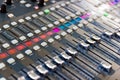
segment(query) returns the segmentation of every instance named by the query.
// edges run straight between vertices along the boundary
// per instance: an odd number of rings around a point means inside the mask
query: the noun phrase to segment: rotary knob
[[[7,13],[6,4],[2,4],[1,7],[1,8],[0,12],[3,13]]]
[[[38,6],[42,7],[43,5],[44,7],[44,2],[46,1],[42,0],[38,0]]]
[[[6,4],[8,5],[12,5],[13,1],[14,0],[6,0]]]

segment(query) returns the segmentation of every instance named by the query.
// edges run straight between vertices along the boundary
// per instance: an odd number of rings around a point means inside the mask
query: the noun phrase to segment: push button
[[[7,80],[7,79],[3,77],[1,78],[0,79],[1,80]]]
[[[7,43],[5,43],[3,45],[2,44],[3,48],[7,48],[11,46]]]
[[[2,61],[0,64],[0,69],[2,69],[6,67],[6,66]]]
[[[24,57],[24,55],[20,53],[21,54],[18,54],[15,56],[19,59],[23,59]]]
[[[33,49],[36,51],[40,49],[40,46],[36,45],[32,47],[34,48]]]
[[[4,30],[5,29],[7,29],[11,26],[7,24],[5,25],[3,25]]]
[[[21,36],[18,38],[22,41],[26,40],[26,37],[25,36]]]
[[[15,59],[11,58],[10,58],[6,61],[10,64],[11,64],[15,63]]]
[[[44,12],[45,14],[49,14],[50,12],[50,10],[49,9],[45,9]]]
[[[24,52],[28,55],[31,55],[32,54],[32,50],[29,49]]]

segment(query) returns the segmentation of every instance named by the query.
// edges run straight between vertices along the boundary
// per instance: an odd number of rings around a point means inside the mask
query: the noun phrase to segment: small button
[[[68,29],[67,31],[68,33],[72,33],[74,31],[72,29]]]
[[[78,11],[77,10],[76,15],[80,16],[81,13]]]
[[[24,52],[28,55],[31,55],[32,54],[32,50],[29,49]]]
[[[57,5],[56,8],[60,8],[60,5]]]
[[[62,36],[66,36],[68,34],[66,32],[62,32],[61,34]]]
[[[60,28],[56,27],[51,30],[56,33],[60,32]]]
[[[17,77],[17,80],[26,80],[24,76],[19,76],[21,77]]]
[[[55,21],[54,23],[55,25],[59,25],[61,23],[59,21]]]
[[[5,43],[3,45],[2,44],[3,48],[7,48],[11,46],[7,43]]]
[[[33,49],[36,51],[40,49],[40,46],[36,45],[32,47],[34,48]]]
[[[1,63],[0,64],[0,69],[6,68],[4,67],[6,66],[3,62]]]
[[[77,30],[79,28],[77,26],[73,26],[73,30]]]
[[[65,22],[65,18],[64,20],[63,18],[59,20],[62,24],[63,23]]]
[[[33,31],[37,34],[39,34],[41,31],[37,29],[38,30]]]
[[[55,10],[55,7],[51,7],[50,10],[53,11]]]
[[[18,42],[19,41],[15,39],[10,42],[13,44],[17,44]]]
[[[55,38],[57,40],[61,38],[60,35],[56,35]]]
[[[74,14],[70,15],[72,18],[77,17],[75,16],[77,15]]]
[[[19,59],[23,59],[24,57],[24,55],[22,54],[18,54],[15,56]]]
[[[48,24],[48,27],[51,28],[55,25],[52,24]]]
[[[38,17],[38,15],[36,14],[32,14],[33,19],[34,18]]]
[[[5,25],[3,25],[4,30],[5,29],[7,29],[11,26],[7,24]]]
[[[72,18],[70,16],[66,16],[65,18],[66,20],[70,20]]]
[[[41,29],[42,31],[46,31],[47,29],[47,27],[42,27]]]
[[[88,21],[83,21],[83,24],[86,25],[88,24]]]
[[[18,21],[19,23],[23,23],[24,21],[24,19],[19,19]]]
[[[21,4],[25,4],[27,2],[25,0],[21,0],[20,2]]]
[[[31,4],[28,3],[24,5],[28,8],[31,7]]]
[[[53,40],[55,39],[52,38],[48,39],[49,44],[50,43],[53,43],[55,41]]]
[[[69,2],[68,0],[66,3],[67,5],[71,3]]]
[[[8,15],[9,18],[13,18],[14,16],[14,14],[10,13]]]
[[[49,14],[50,12],[50,10],[49,9],[45,9],[44,12],[45,14]]]
[[[111,15],[106,16],[111,19],[113,19],[115,18]]]
[[[31,18],[32,17],[28,16],[24,18],[27,20],[31,20]]]
[[[15,59],[11,58],[10,58],[6,61],[10,64],[11,64],[15,63]]]
[[[20,51],[26,48],[24,45],[20,44],[17,46],[16,45],[16,49],[18,49]]]
[[[13,26],[17,25],[17,22],[11,22],[12,27]]]
[[[44,47],[48,45],[47,44],[46,42],[42,42],[41,45],[42,46]]]
[[[7,79],[3,77],[1,78],[0,79],[1,80],[7,80]]]
[[[93,18],[95,21],[98,17],[99,16],[93,16]]]
[[[23,41],[27,38],[24,36],[22,36],[18,38],[22,41]]]
[[[88,21],[91,22],[94,20],[90,18],[89,17]]]
[[[45,14],[41,11],[37,13],[40,15],[42,15]]]
[[[114,21],[118,23],[120,23],[120,19],[116,18]]]
[[[62,3],[61,6],[63,6],[63,7],[67,5],[64,3]]]
[[[79,28],[83,27],[83,24],[78,24],[78,27],[81,27]]]
[[[28,33],[27,36],[29,37],[31,37],[35,34],[31,33]]]

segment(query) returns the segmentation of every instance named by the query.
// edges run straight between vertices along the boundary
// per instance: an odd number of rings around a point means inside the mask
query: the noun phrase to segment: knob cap
[[[7,12],[6,5],[7,4],[3,4],[2,3],[0,12],[2,13],[6,13]]]
[[[31,0],[31,2],[36,2],[38,0]]]
[[[8,5],[12,5],[12,0],[6,0],[6,4]]]
[[[40,6],[40,7],[44,6],[44,0],[38,0],[38,6]]]

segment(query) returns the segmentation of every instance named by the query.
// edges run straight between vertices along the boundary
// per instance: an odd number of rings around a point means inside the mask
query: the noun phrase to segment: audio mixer
[[[120,8],[120,0],[0,0],[0,80],[120,80]]]

